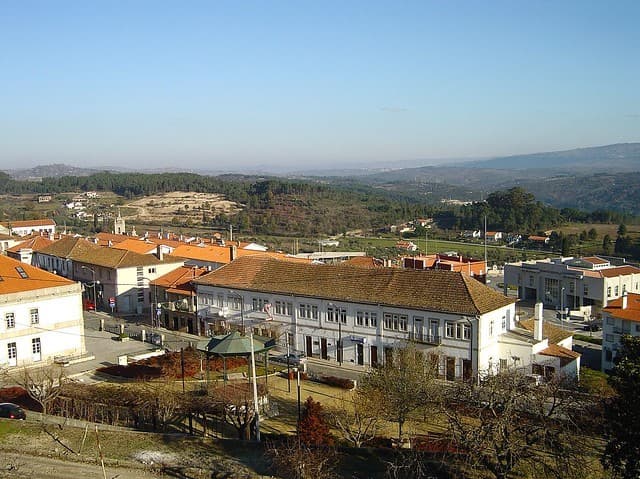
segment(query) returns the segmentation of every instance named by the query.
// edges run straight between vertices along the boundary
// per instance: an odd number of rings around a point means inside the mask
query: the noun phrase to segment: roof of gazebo
[[[251,353],[251,341],[250,336],[244,335],[237,331],[224,335],[215,336],[207,341],[202,341],[198,343],[197,349],[208,354],[225,357],[244,356],[249,356]],[[254,353],[259,353],[267,351],[275,346],[275,339],[253,335],[253,345]]]

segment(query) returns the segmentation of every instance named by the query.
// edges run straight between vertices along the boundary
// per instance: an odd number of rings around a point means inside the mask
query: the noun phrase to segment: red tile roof
[[[603,277],[609,277],[607,278],[625,275],[636,274],[640,274],[640,269],[630,265],[622,266],[600,270]]]
[[[550,339],[549,340],[549,344],[556,344],[563,340],[573,336],[571,332],[558,327],[552,324],[547,321],[543,321],[543,337]],[[534,319],[528,319],[526,320],[521,320],[519,323],[520,327],[532,333],[534,329]]]
[[[17,221],[3,222],[2,225],[8,228],[10,227],[12,228],[38,226],[56,226],[55,220],[51,219],[37,219],[33,220],[23,220]]]
[[[631,292],[627,297],[627,307],[622,310],[622,297],[609,302],[606,308],[603,308],[603,311],[616,318],[633,321],[640,322],[640,295]]]
[[[31,249],[34,251],[38,251],[43,248],[52,244],[54,241],[46,237],[42,236],[35,236],[12,247],[7,250],[8,252],[17,253],[23,249]]]
[[[181,294],[189,294],[194,291],[194,287],[192,285],[192,281],[208,273],[210,271],[206,268],[196,268],[184,266],[172,271],[150,282],[149,284],[165,288],[169,292]]]
[[[585,257],[579,258],[585,261],[589,262],[593,264],[607,264],[610,262],[596,256],[591,256],[589,257]]]
[[[66,286],[75,284],[75,282],[33,266],[26,264],[9,257],[0,255],[0,294],[4,294],[17,293],[25,291],[30,291],[54,287]],[[22,268],[25,274],[24,277],[20,274],[17,268]]]
[[[515,301],[499,293],[462,273],[436,270],[421,271],[384,268],[363,268],[344,265],[319,265],[277,260],[262,256],[240,258],[196,280],[197,284],[209,285],[269,293],[290,294],[312,297],[367,303],[470,315],[483,314],[511,304]]]
[[[581,354],[571,350],[563,347],[556,344],[550,344],[547,348],[539,352],[538,354],[566,359],[575,359],[580,358]]]

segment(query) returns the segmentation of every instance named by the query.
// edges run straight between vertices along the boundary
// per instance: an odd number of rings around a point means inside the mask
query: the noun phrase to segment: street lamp
[[[89,270],[92,274],[93,291],[94,307],[94,311],[97,311],[97,295],[96,291],[97,287],[97,283],[95,278],[96,274],[95,270],[87,266],[83,265],[82,264],[81,269]]]
[[[254,408],[256,430],[256,440],[260,443],[260,429],[259,408],[257,390],[257,381],[255,361],[255,357],[253,337],[253,332],[251,329],[249,337],[251,348],[251,361],[253,381]]]
[[[297,425],[296,430],[298,438],[298,446],[300,443],[300,433],[301,411],[301,388],[300,367],[295,368],[297,375],[297,414],[298,412]]]

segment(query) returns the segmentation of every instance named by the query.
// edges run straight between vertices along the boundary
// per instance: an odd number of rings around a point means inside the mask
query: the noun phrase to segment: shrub
[[[319,377],[319,381],[331,386],[339,387],[345,389],[349,390],[355,388],[355,383],[352,379],[343,378],[332,376]]]

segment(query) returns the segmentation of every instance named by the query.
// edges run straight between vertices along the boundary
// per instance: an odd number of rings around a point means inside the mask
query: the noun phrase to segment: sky
[[[450,159],[486,157],[640,141],[640,1],[465,1],[249,0],[125,1],[5,0],[0,3],[0,168],[7,169],[59,163],[89,167],[163,168],[231,170],[266,165],[316,168],[414,160],[427,164]]]

